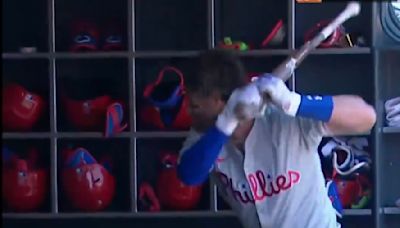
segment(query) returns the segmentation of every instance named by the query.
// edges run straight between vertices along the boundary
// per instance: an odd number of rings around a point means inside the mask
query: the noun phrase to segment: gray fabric
[[[221,151],[212,171],[212,177],[218,187],[220,195],[228,202],[239,217],[244,227],[249,228],[274,228],[278,227],[285,228],[333,228],[337,226],[335,212],[328,197],[317,149],[322,137],[326,132],[323,123],[307,119],[291,117],[278,111],[271,111],[264,117],[257,119],[245,143],[245,150],[244,154],[230,144],[226,144]],[[181,153],[199,139],[200,135],[192,131],[185,143]],[[276,192],[272,194],[271,182]]]
[[[400,10],[399,3],[382,3],[381,6],[381,23],[385,33],[395,41],[400,43]]]

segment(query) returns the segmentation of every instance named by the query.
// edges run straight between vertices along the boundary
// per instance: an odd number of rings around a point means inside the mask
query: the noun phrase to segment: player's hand
[[[228,135],[231,135],[241,120],[246,120],[254,118],[262,114],[266,107],[263,104],[263,100],[259,91],[256,84],[249,84],[249,85],[236,89],[231,95],[224,109],[217,119],[216,126],[222,131]],[[241,116],[237,115],[237,109],[240,108]]]
[[[254,82],[257,86],[259,90],[263,95],[264,98],[288,114],[295,115],[291,109],[295,104],[299,103],[301,98],[300,95],[294,92],[290,91],[284,82],[280,78],[273,76],[269,74],[265,74],[261,76]]]

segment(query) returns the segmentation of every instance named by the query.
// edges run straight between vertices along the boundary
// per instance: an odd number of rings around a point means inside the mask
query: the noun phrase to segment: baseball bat
[[[284,81],[286,81],[290,78],[294,71],[311,51],[318,47],[322,42],[326,39],[342,24],[349,19],[359,14],[361,9],[360,2],[353,1],[348,3],[345,9],[329,24],[320,32],[312,39],[303,44],[300,49],[296,50],[286,59],[272,71],[272,75],[280,78]],[[256,110],[261,107],[244,107],[244,104],[238,103],[235,109],[236,116],[240,119],[246,119],[246,109],[249,113],[252,110]],[[264,96],[264,99],[268,99],[268,96]]]
[[[336,30],[339,26],[352,17],[357,16],[360,12],[361,7],[359,2],[352,1],[348,3],[345,9],[329,24],[311,40],[306,42],[305,44],[293,53],[283,62],[276,68],[272,71],[272,75],[280,78],[284,81],[286,81],[290,78],[294,71],[300,64],[310,52],[316,48]]]

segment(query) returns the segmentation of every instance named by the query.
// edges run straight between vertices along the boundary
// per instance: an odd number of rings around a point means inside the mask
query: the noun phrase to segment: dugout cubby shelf
[[[128,123],[129,126],[130,117],[129,107],[130,102],[129,97],[128,59],[63,59],[56,61],[56,67],[58,70],[56,78],[57,102],[57,128],[58,132],[81,131],[94,131],[103,132],[106,127],[106,117],[105,113],[108,106],[116,102],[120,103],[123,108],[123,119],[122,123]],[[85,105],[86,101],[87,107],[95,113],[96,119],[92,118],[84,123],[74,116],[81,115],[86,112],[81,105]],[[96,117],[101,113],[103,117]],[[129,132],[129,127],[124,130]],[[96,110],[103,110],[102,113]]]
[[[330,2],[322,4],[295,4],[295,46],[300,47],[304,43],[306,34],[319,23],[323,21],[329,21],[336,17],[336,12],[338,12],[345,7],[347,3],[343,1],[344,2]],[[355,45],[359,42],[358,47],[370,47],[372,39],[371,26],[365,26],[367,25],[371,25],[372,21],[372,2],[364,2],[361,6],[360,15],[347,21],[343,25],[344,33],[349,33],[353,44]]]
[[[203,188],[201,201],[196,208],[186,211],[165,210],[158,212],[148,212],[140,209],[138,193],[140,183],[144,180],[154,183],[159,169],[156,158],[161,149],[171,148],[177,153],[182,142],[189,132],[185,129],[148,129],[143,126],[140,116],[144,87],[154,81],[162,68],[168,65],[179,68],[185,77],[191,77],[193,59],[200,51],[214,48],[226,37],[251,44],[252,50],[237,51],[249,73],[270,71],[304,42],[305,32],[319,21],[333,17],[345,6],[345,2],[314,4],[300,4],[293,0],[280,1],[272,0],[199,0],[191,1],[169,0],[129,0],[125,1],[99,0],[74,1],[41,0],[37,1],[5,0],[3,4],[3,82],[15,81],[30,88],[43,96],[47,103],[43,117],[31,131],[3,131],[2,136],[5,145],[40,145],[50,172],[49,191],[45,206],[38,211],[25,213],[3,211],[3,218],[13,227],[21,225],[21,221],[42,221],[47,218],[50,226],[52,218],[70,222],[76,219],[95,224],[102,218],[112,222],[115,218],[135,220],[121,226],[160,221],[164,226],[182,221],[182,227],[196,227],[197,223],[210,228],[216,226],[240,227],[233,213],[218,195],[216,185],[209,179]],[[371,147],[373,195],[371,205],[366,209],[345,209],[342,227],[398,227],[400,223],[400,213],[393,200],[400,198],[400,185],[395,176],[400,172],[399,129],[386,126],[383,104],[387,99],[400,95],[399,79],[400,46],[392,41],[382,31],[379,16],[380,3],[363,2],[360,16],[353,18],[345,23],[346,32],[361,34],[366,45],[348,48],[319,48],[311,52],[287,83],[291,89],[304,93],[336,94],[347,93],[360,95],[376,108],[378,117],[376,126],[369,132],[357,136],[367,136]],[[64,147],[72,144],[85,147],[95,154],[109,154],[116,162],[117,193],[112,204],[102,212],[88,213],[69,208],[60,182],[61,152]],[[67,116],[60,96],[65,89],[69,90],[71,96],[88,98],[99,92],[105,92],[125,102],[124,121],[128,126],[123,132],[110,138],[105,138],[103,130],[82,130],[72,126]],[[73,22],[77,20],[91,20],[96,26],[95,33],[99,33],[95,51],[71,51]],[[113,22],[122,40],[121,48],[104,49],[104,41],[108,22]],[[280,19],[282,19],[284,35],[281,41],[262,46],[262,42]],[[35,53],[20,53],[21,46],[37,48]]]
[[[136,158],[133,162],[137,164],[135,180],[137,180],[136,191],[137,195],[136,206],[138,213],[153,213],[149,211],[149,205],[153,205],[154,201],[152,196],[146,194],[141,197],[140,192],[144,191],[150,187],[153,191],[160,206],[160,211],[154,212],[160,214],[167,212],[180,212],[183,214],[187,212],[199,213],[204,212],[211,211],[212,204],[210,195],[211,191],[209,181],[206,181],[203,185],[194,187],[185,187],[178,184],[177,179],[176,167],[177,157],[184,138],[167,139],[163,138],[153,138],[149,139],[137,139],[137,154]],[[167,192],[174,195],[167,197],[162,193]],[[172,201],[176,202],[176,206],[170,207]]]
[[[17,125],[13,126],[6,124],[3,125],[4,129],[10,132],[27,132],[31,133],[36,132],[48,132],[50,129],[50,112],[51,102],[49,86],[51,82],[49,78],[49,61],[45,59],[22,59],[14,60],[8,59],[3,61],[2,66],[2,80],[3,84],[2,87],[4,91],[18,91],[25,94],[25,96],[22,101],[28,108],[32,106],[37,108],[32,108],[32,112],[24,118],[24,121],[16,121],[9,118],[7,114],[3,113],[3,117]],[[21,99],[17,93],[11,92],[7,92],[6,96],[3,96],[3,103],[11,100],[8,99]],[[15,88],[15,86],[19,86],[17,90],[12,89],[8,90],[8,88]]]
[[[135,2],[134,20],[135,32],[135,49],[140,51],[161,50],[202,50],[208,48],[207,31],[208,20],[207,9],[207,1],[200,0],[196,0],[188,2],[184,1],[176,0],[165,1],[161,0],[154,0],[146,1],[140,0]]]
[[[128,1],[121,1],[117,2],[109,0],[103,0],[99,1],[93,0],[79,1],[76,0],[72,1],[55,1],[55,34],[56,48],[57,52],[107,52],[124,51],[128,48],[127,44],[128,32],[127,28],[128,16]],[[114,42],[121,45],[117,48],[109,46]]]
[[[2,19],[3,17],[2,26],[3,35],[2,44],[3,52],[22,53],[40,53],[48,51],[48,36],[49,32],[48,28],[49,18],[47,7],[47,0],[41,0],[33,2],[27,2],[23,0],[19,0],[15,1],[5,1],[2,3],[3,11]]]
[[[69,213],[90,212],[72,204],[72,200],[66,191],[75,188],[79,189],[78,185],[72,186],[75,182],[64,178],[64,172],[69,172],[67,166],[68,150],[73,150],[81,147],[85,151],[89,152],[94,159],[105,167],[108,173],[107,178],[98,179],[94,176],[85,178],[92,178],[93,185],[101,184],[106,182],[110,183],[114,182],[114,185],[110,184],[106,186],[115,186],[113,191],[109,187],[110,195],[102,194],[101,198],[106,206],[100,210],[91,212],[127,212],[131,211],[131,200],[130,183],[132,179],[132,174],[125,171],[130,170],[129,165],[131,159],[130,139],[113,139],[109,140],[97,139],[76,139],[71,138],[67,139],[62,139],[58,140],[57,145],[58,149],[57,154],[57,168],[58,207],[59,213]],[[85,198],[87,193],[83,192],[85,188],[81,188],[81,197]],[[80,170],[72,170],[78,172]],[[89,162],[85,160],[84,162]]]
[[[238,41],[246,43],[250,48],[255,50],[260,49],[264,50],[283,49],[288,49],[288,38],[290,33],[288,23],[288,7],[289,1],[282,1],[280,5],[273,1],[245,1],[235,0],[231,1],[221,0],[217,0],[215,3],[215,34],[214,45],[217,46],[224,42],[224,37],[230,37],[233,42]],[[278,30],[282,30],[280,35],[277,35],[278,38],[268,41],[268,36]],[[279,22],[282,23],[280,29],[273,30]]]
[[[53,184],[50,177],[51,177],[50,146],[50,139],[5,139],[2,146],[3,154],[2,161],[3,167],[8,166],[15,166],[15,169],[6,173],[3,172],[2,181],[2,193],[8,195],[11,201],[5,200],[3,199],[2,207],[3,213],[10,213],[23,214],[36,213],[47,214],[51,213],[51,187]],[[24,192],[24,191],[15,192],[17,185],[25,185],[36,178],[41,185]],[[33,200],[27,200],[24,196],[24,194],[30,194],[34,195]],[[12,176],[15,175],[19,175],[24,176],[17,182]]]

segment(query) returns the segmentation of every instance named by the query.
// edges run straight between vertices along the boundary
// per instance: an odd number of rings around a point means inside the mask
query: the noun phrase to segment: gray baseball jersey
[[[291,117],[279,111],[269,109],[264,117],[257,118],[245,142],[245,154],[229,143],[222,148],[211,172],[211,178],[216,182],[220,194],[229,204],[239,217],[242,224],[247,228],[336,228],[336,215],[331,202],[328,196],[317,150],[318,145],[326,131],[323,123],[309,119]],[[181,154],[202,136],[192,130],[182,147]]]

